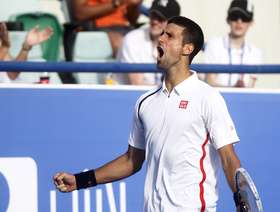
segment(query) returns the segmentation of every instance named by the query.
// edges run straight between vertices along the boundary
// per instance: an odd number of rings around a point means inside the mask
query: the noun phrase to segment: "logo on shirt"
[[[179,108],[184,109],[186,109],[188,104],[188,101],[184,100],[181,100],[179,106]]]

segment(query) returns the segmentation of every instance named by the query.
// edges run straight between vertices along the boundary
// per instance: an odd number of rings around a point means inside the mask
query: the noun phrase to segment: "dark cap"
[[[233,14],[240,14],[245,15],[248,19],[252,20],[253,18],[253,12],[254,8],[253,5],[250,0],[233,0],[230,5],[229,9],[228,10],[228,17]]]
[[[150,9],[150,13],[154,12],[166,19],[168,19],[175,16],[179,16],[180,14],[180,6],[176,0],[154,0]]]

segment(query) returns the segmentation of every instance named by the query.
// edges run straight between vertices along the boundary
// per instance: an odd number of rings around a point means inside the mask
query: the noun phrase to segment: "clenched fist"
[[[55,184],[57,189],[61,192],[71,192],[77,189],[76,180],[74,175],[68,173],[62,172],[60,173],[58,173],[53,177],[54,183]]]

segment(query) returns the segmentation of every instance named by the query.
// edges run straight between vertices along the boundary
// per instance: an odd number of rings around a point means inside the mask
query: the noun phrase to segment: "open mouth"
[[[158,55],[160,58],[164,55],[164,51],[162,47],[158,46],[157,47]]]

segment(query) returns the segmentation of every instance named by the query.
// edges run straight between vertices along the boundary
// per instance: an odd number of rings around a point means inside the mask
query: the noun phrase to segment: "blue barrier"
[[[141,72],[161,72],[157,68],[155,64],[137,64],[112,62],[104,63],[98,63],[64,62],[18,62],[0,61],[0,71],[12,71],[35,72],[88,72],[105,73],[109,72],[116,73]],[[200,73],[263,73],[267,74],[280,73],[280,65],[229,65],[207,64],[194,64],[190,66],[194,70]]]
[[[56,192],[52,183],[52,175],[58,171],[77,172],[84,168],[97,167],[125,152],[127,147],[127,140],[135,101],[144,91],[96,89],[62,89],[45,87],[40,89],[26,88],[0,88],[0,103],[0,139],[1,143],[0,154],[0,212],[13,204],[15,208],[21,201],[25,201],[25,205],[37,207],[39,212],[85,211],[88,207],[97,212],[138,212],[142,211],[143,193],[143,186],[145,167],[142,168],[141,172],[125,180],[107,186],[103,185],[87,190],[71,194],[65,194]],[[239,93],[223,92],[241,140],[241,142],[235,146],[244,167],[248,169],[256,183],[260,194],[262,198],[265,211],[280,211],[278,201],[280,194],[280,186],[277,182],[280,170],[279,159],[280,138],[278,120],[280,116],[280,93]],[[220,186],[220,196],[218,212],[228,212],[235,211],[231,193],[223,176]],[[31,193],[38,185],[38,202],[36,197],[32,199]],[[22,187],[22,179],[29,188],[18,194]],[[13,211],[27,211],[32,212],[36,210],[22,208]],[[33,175],[27,178],[22,177],[33,173]]]

